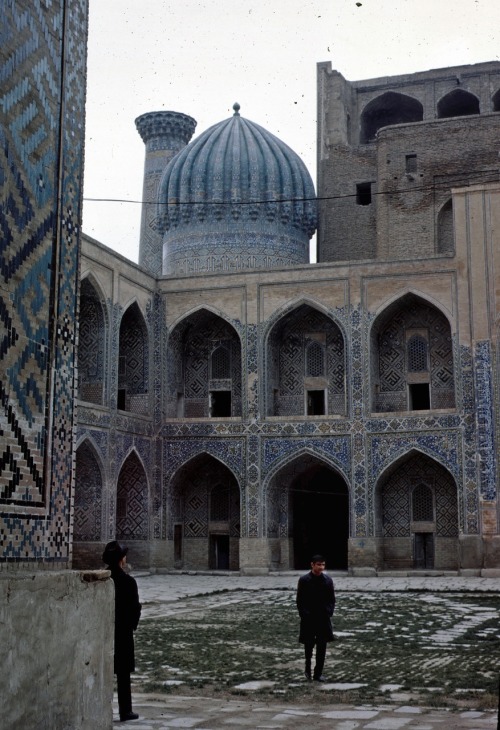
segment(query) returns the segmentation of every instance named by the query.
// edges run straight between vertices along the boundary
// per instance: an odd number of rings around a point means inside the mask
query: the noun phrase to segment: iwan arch
[[[84,236],[81,268],[79,385],[75,495],[74,565],[90,563],[105,541],[116,536],[130,545],[133,564],[163,570],[238,570],[249,573],[303,569],[311,552],[324,551],[331,568],[368,573],[387,570],[490,571],[500,564],[497,452],[499,428],[499,211],[498,152],[500,65],[491,63],[350,84],[327,63],[318,66],[318,205],[310,176],[296,154],[265,130],[236,113],[190,141],[195,120],[169,111],[144,115],[135,122],[146,144],[144,196],[154,203],[144,207],[139,266]],[[308,263],[309,237],[318,229],[318,263]]]

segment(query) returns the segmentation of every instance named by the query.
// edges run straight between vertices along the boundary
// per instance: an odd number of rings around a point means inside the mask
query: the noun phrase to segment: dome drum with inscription
[[[234,116],[211,127],[179,152],[166,167],[159,186],[158,199],[158,216],[163,238],[163,273],[174,275],[237,270],[252,268],[273,268],[309,262],[309,241],[316,228],[316,200],[313,182],[302,160],[283,142],[263,128],[239,116],[239,105],[234,104]]]

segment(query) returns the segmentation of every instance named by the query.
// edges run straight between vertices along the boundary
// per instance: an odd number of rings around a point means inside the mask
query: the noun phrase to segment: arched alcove
[[[117,406],[119,410],[125,410],[144,415],[149,415],[149,398],[148,394],[149,376],[149,356],[148,331],[144,318],[138,305],[135,302],[128,307],[121,320],[119,335],[119,360]]]
[[[444,254],[454,253],[455,248],[454,237],[453,205],[451,197],[441,208],[438,213],[437,220],[437,243],[436,247],[437,253]]]
[[[423,120],[423,105],[416,99],[406,95],[394,92],[386,92],[369,102],[365,107],[361,115],[360,126],[360,144],[366,144],[375,140],[378,130],[389,125],[418,122]]]
[[[459,527],[457,487],[453,476],[437,461],[418,451],[413,450],[400,458],[382,475],[376,488],[376,531],[381,543],[380,561],[384,569],[444,569],[455,570],[458,566],[458,541]]]
[[[149,536],[149,509],[148,480],[143,465],[136,452],[134,450],[125,460],[120,471],[117,486],[116,517],[116,539],[124,541],[134,540],[139,541],[147,541]]]
[[[480,114],[479,100],[475,95],[470,92],[457,88],[447,94],[438,101],[437,108],[437,114],[438,118],[449,118],[461,116]]]
[[[267,416],[311,416],[346,415],[344,338],[339,326],[328,316],[304,302],[283,315],[272,328],[267,339],[266,366],[267,389]]]
[[[344,478],[338,471],[321,459],[307,452],[297,456],[285,465],[271,478],[266,491],[266,535],[270,543],[271,569],[308,569],[313,554],[318,553],[325,555],[328,569],[347,570],[349,527],[349,490]]]
[[[206,309],[200,309],[188,316],[176,326],[169,337],[168,355],[167,414],[170,418],[180,417],[189,418],[216,418],[237,417],[242,415],[242,384],[241,343],[238,334],[232,325],[221,317]]]
[[[452,339],[449,321],[439,309],[415,294],[407,294],[389,305],[376,319],[372,327],[370,348],[372,392],[372,412],[403,412],[455,408],[455,383]]]
[[[102,519],[101,515],[102,505],[103,482],[101,461],[93,445],[86,439],[78,447],[76,451],[75,470],[74,517],[73,538],[75,543],[102,540]]]
[[[78,397],[82,400],[101,405],[103,404],[106,342],[106,320],[105,311],[102,300],[90,277],[86,277],[81,283],[80,298],[79,332],[78,349]]]
[[[169,485],[169,539],[173,541],[174,567],[179,568],[200,569],[237,570],[239,566],[240,510],[240,490],[236,478],[229,468],[217,459],[205,452],[192,458],[175,473]]]

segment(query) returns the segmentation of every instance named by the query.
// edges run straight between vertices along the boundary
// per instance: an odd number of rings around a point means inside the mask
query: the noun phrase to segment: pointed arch
[[[147,325],[137,301],[133,301],[124,312],[121,319],[119,333],[118,399],[117,404],[118,409],[149,415],[149,338]]]
[[[116,539],[121,540],[147,540],[149,536],[149,491],[147,473],[137,452],[134,447],[124,460],[118,476],[116,498]]]
[[[168,536],[173,542],[174,566],[194,569],[220,569],[235,570],[239,568],[239,542],[241,527],[240,485],[233,471],[218,458],[204,450],[193,455],[177,468],[170,480],[168,488]]]
[[[390,125],[419,122],[423,120],[423,107],[420,101],[407,95],[390,91],[380,95],[370,101],[363,109],[360,120],[360,144],[366,144],[375,140],[378,130]]]
[[[492,99],[492,101],[493,111],[496,112],[500,111],[500,89],[499,89],[493,94]]]
[[[376,534],[381,542],[381,565],[387,569],[409,569],[414,568],[435,569],[456,569],[458,565],[459,509],[457,483],[448,468],[437,460],[417,449],[411,449],[393,461],[380,476],[375,489],[375,504]]]
[[[264,338],[264,371],[266,379],[266,412],[268,416],[321,416],[346,414],[346,390],[345,339],[343,330],[325,308],[310,300],[302,298],[278,311],[268,324]]]
[[[242,417],[242,349],[240,336],[233,325],[222,315],[207,307],[198,307],[178,321],[170,332],[168,343],[167,415],[171,418],[179,417],[192,418],[215,418]]]
[[[271,568],[276,569],[303,569],[309,566],[311,555],[315,553],[324,554],[331,569],[347,569],[350,507],[350,490],[341,469],[329,459],[305,448],[276,464],[266,480],[264,491],[264,534],[269,541],[271,549]]]
[[[395,412],[422,411],[455,408],[455,373],[452,334],[449,320],[442,309],[430,303],[428,299],[411,291],[386,304],[375,317],[370,332],[370,347],[372,407],[372,412]],[[413,352],[411,344],[418,341],[421,351],[424,344],[427,368],[415,369],[410,358]]]
[[[93,442],[88,437],[83,439],[76,449],[75,466],[74,517],[73,538],[74,542],[98,541],[102,539],[102,505],[103,501],[104,469],[101,457]]]
[[[472,93],[463,89],[457,88],[444,95],[437,103],[437,118],[451,118],[461,116],[475,115],[480,113],[479,99]]]
[[[101,290],[92,274],[88,274],[81,282],[80,289],[78,355],[78,397],[82,400],[101,405],[104,401],[105,377],[107,361],[106,357],[107,349],[106,345],[108,328],[108,318],[106,308]]]

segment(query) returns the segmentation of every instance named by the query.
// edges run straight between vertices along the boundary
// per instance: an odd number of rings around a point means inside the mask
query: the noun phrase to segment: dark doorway
[[[347,570],[349,526],[349,506],[348,489],[342,477],[327,467],[319,466],[315,469],[307,471],[296,478],[290,487],[293,527],[294,569],[309,569],[311,556],[316,553],[324,554],[328,569]]]
[[[231,391],[210,391],[210,416],[215,418],[226,417],[231,417]]]
[[[229,535],[210,535],[210,569],[223,570],[229,570]]]
[[[325,390],[307,390],[307,415],[312,416],[325,415]]]
[[[430,402],[429,383],[422,383],[420,384],[409,384],[410,402],[410,410],[430,410]]]
[[[433,533],[414,533],[414,569],[434,569],[434,537]]]

